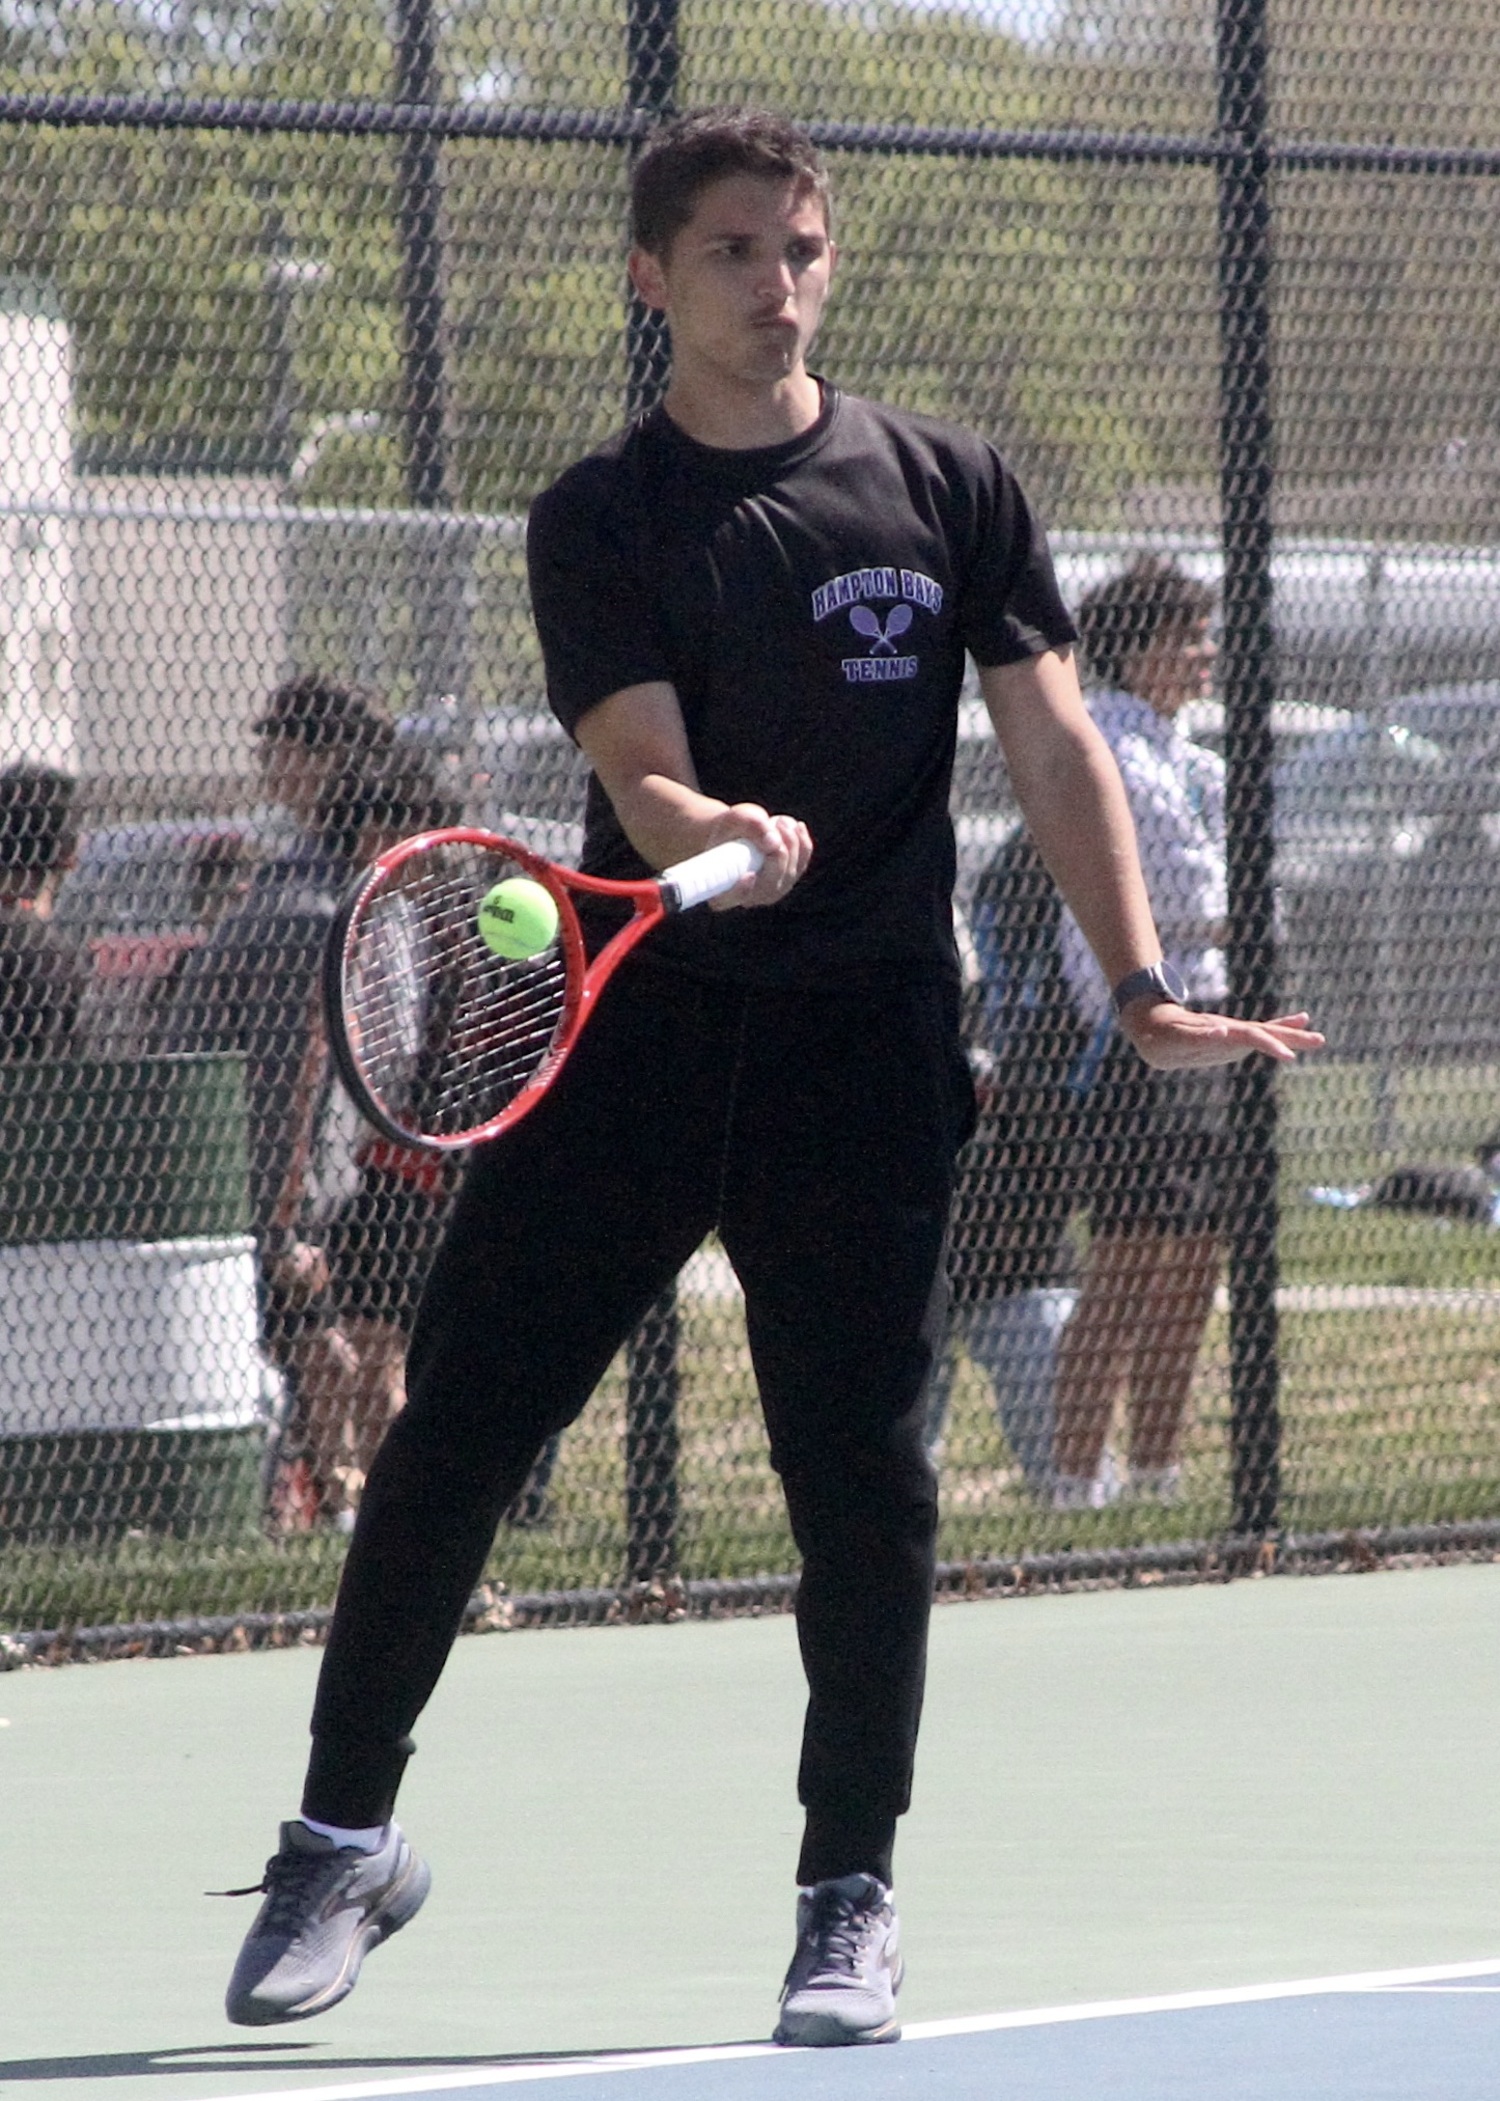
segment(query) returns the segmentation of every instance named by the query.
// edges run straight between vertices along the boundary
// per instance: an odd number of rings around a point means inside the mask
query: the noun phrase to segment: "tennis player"
[[[559,1082],[527,1119],[475,1158],[420,1308],[408,1360],[408,1401],[369,1473],[320,1680],[302,1815],[286,1824],[227,1997],[232,2020],[257,2025],[320,2013],[353,1988],[365,1952],[415,1915],[429,1875],[392,1816],[413,1727],[438,1678],[504,1511],[546,1439],[575,1419],[624,1339],[711,1229],[740,1275],[763,1411],[803,1565],[796,1616],[809,1693],[798,1786],[805,1811],[794,1949],[775,2034],[817,2046],[893,2040],[902,1963],[891,1885],[895,1825],[908,1803],[922,1691],[938,1499],[923,1440],[923,1387],[942,1325],[939,1268],[955,1152],[974,1116],[959,1031],[948,798],[964,652],[973,654],[1022,809],[1120,1001],[1125,1031],[1161,1067],[1293,1056],[1319,1042],[1300,1015],[1260,1024],[1189,1012],[1170,995],[1116,767],[1081,702],[1066,613],[1041,530],[992,446],[968,432],[846,395],[806,365],[835,270],[827,176],[807,135],[771,113],[720,109],[674,121],[642,153],[634,173],[632,282],[671,327],[672,374],[663,404],[561,477],[530,513],[529,569],[552,706],[591,762],[584,865],[597,874],[636,878],[729,838],[753,841],[765,863],[716,909],[670,920],[612,984]]]

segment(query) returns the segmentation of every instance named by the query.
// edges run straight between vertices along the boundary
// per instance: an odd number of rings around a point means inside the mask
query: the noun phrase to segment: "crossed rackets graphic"
[[[908,631],[912,624],[913,608],[905,603],[897,603],[883,624],[877,612],[862,604],[853,605],[849,611],[851,625],[856,633],[871,641],[870,656],[896,655],[895,639]]]

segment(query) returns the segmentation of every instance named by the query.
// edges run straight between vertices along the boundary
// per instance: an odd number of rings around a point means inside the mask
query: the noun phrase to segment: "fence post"
[[[1221,673],[1225,707],[1228,814],[1229,976],[1233,1010],[1260,1018],[1275,1012],[1274,862],[1271,707],[1276,687],[1272,622],[1273,446],[1270,286],[1270,159],[1267,132],[1267,0],[1217,0],[1219,313],[1221,346],[1220,461],[1224,568]],[[1238,1161],[1229,1242],[1233,1533],[1263,1537],[1278,1524],[1280,1439],[1277,1310],[1277,1162],[1274,1069],[1256,1058],[1231,1070],[1231,1117]]]
[[[679,1499],[678,1478],[679,1436],[678,1421],[680,1320],[675,1286],[670,1286],[652,1308],[627,1345],[627,1399],[625,1435],[627,1582],[644,1585],[675,1573],[678,1559]]]
[[[627,28],[627,102],[630,109],[658,121],[674,113],[680,65],[679,0],[630,0]],[[627,414],[632,420],[652,408],[666,386],[670,365],[670,336],[664,318],[645,306],[632,289],[629,294],[627,325]]]
[[[403,409],[406,477],[409,500],[416,509],[444,508],[448,503],[445,415],[446,377],[442,339],[443,314],[439,152],[435,138],[426,132],[403,133],[398,144],[398,223],[402,257],[401,290],[403,325]],[[396,101],[428,107],[435,101],[437,36],[431,0],[397,0]]]
[[[401,136],[398,148],[398,226],[402,260],[403,451],[408,500],[416,511],[446,512],[451,509],[443,291],[442,180],[438,141],[430,132],[412,132]],[[417,702],[451,696],[465,716],[473,536],[445,522],[413,537],[407,556],[413,615],[412,666]],[[397,103],[431,107],[438,100],[437,31],[432,0],[398,0],[395,92]]]
[[[651,1583],[675,1572],[678,1560],[679,1494],[678,1490],[679,1312],[674,1285],[657,1301],[628,1345],[625,1447],[628,1582]],[[627,99],[629,108],[659,120],[673,113],[680,63],[678,32],[679,0],[630,0],[627,28]],[[627,414],[633,419],[653,407],[666,386],[670,365],[670,335],[663,317],[647,308],[631,289],[627,315]]]

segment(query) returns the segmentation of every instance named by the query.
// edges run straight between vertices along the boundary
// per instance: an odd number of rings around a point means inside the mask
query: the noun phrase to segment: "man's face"
[[[645,303],[667,314],[672,333],[674,370],[760,388],[799,371],[822,317],[835,260],[820,201],[812,190],[748,175],[733,175],[714,183],[701,194],[690,221],[676,234],[665,258],[634,250],[631,259],[632,278]]]
[[[1192,701],[1203,699],[1211,693],[1217,650],[1206,621],[1161,626],[1148,644],[1133,654],[1125,669],[1121,683],[1164,715],[1171,716]]]

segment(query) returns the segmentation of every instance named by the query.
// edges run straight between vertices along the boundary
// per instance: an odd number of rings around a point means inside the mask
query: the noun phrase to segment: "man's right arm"
[[[650,682],[618,691],[585,712],[574,731],[629,840],[650,866],[662,869],[727,840],[744,839],[765,856],[760,871],[718,902],[720,908],[776,903],[797,882],[812,853],[812,841],[803,822],[750,803],[729,804],[701,793],[675,688],[665,682]]]

